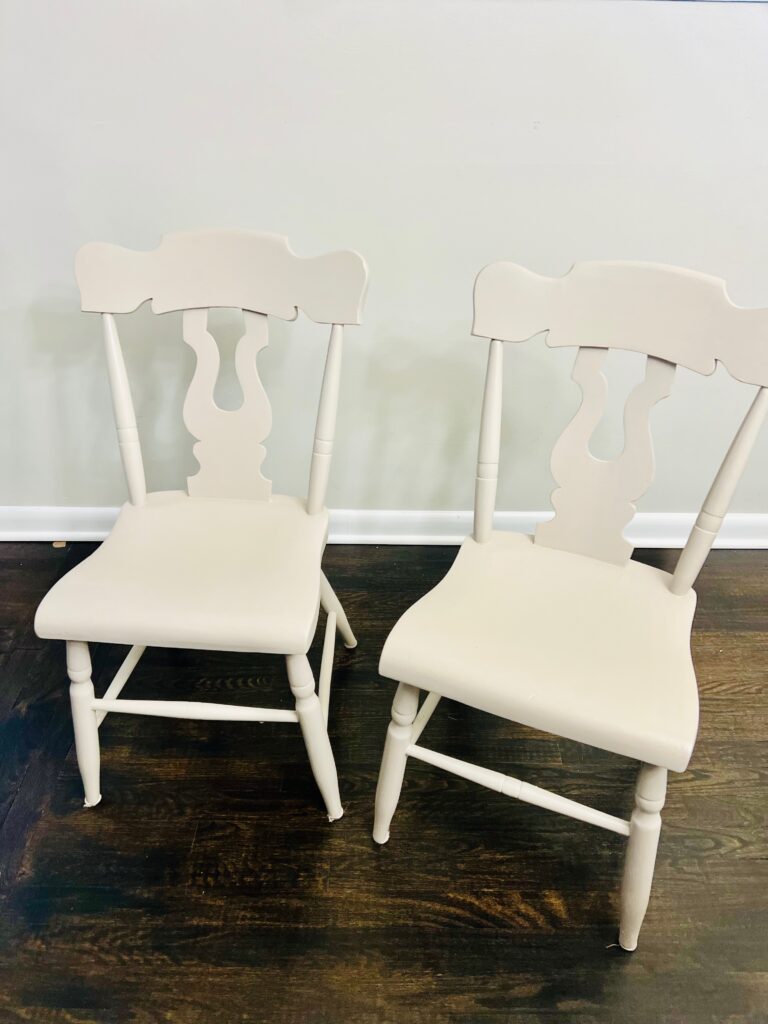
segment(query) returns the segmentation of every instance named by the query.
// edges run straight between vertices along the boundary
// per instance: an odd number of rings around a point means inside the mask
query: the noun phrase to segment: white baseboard
[[[0,541],[96,541],[103,540],[115,522],[119,511],[117,507],[22,506],[0,506]]]
[[[456,545],[471,532],[472,514],[466,511],[358,510],[330,510],[330,543]],[[119,509],[107,507],[0,506],[0,541],[91,541],[104,539],[115,520]],[[637,547],[682,547],[693,524],[696,513],[638,513],[626,532],[628,539]],[[746,513],[731,513],[726,518],[715,545],[721,548],[768,548],[768,514]],[[531,533],[536,525],[552,514],[545,512],[499,512],[496,517],[497,528]]]
[[[459,544],[472,530],[472,515],[471,511],[331,510],[330,543],[410,544]],[[627,538],[637,547],[679,548],[683,546],[695,521],[696,513],[647,513],[637,514],[626,531]],[[714,546],[722,548],[768,548],[768,514],[744,513],[731,513],[726,518]],[[526,512],[497,512],[494,521],[498,529],[532,533],[539,523],[551,517],[551,512],[530,511]]]

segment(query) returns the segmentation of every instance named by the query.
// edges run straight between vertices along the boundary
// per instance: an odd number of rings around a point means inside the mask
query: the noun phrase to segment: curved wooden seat
[[[327,512],[309,517],[301,499],[274,495],[270,502],[196,499],[181,491],[151,493],[143,506],[124,505],[109,537],[94,553],[61,579],[45,597],[36,614],[35,627],[39,637],[135,645],[290,654],[306,654],[316,630],[320,598],[321,558],[327,534]]]
[[[386,640],[379,667],[382,674],[534,728],[677,771],[684,771],[692,752],[698,724],[698,694],[688,641],[696,601],[692,590],[681,598],[670,593],[668,573],[633,561],[622,567],[535,544],[523,534],[494,532],[484,545],[467,538],[446,578],[402,616]]]

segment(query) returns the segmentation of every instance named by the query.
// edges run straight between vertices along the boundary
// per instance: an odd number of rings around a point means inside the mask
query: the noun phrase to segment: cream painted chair
[[[505,794],[616,832],[628,838],[621,898],[620,945],[635,950],[650,894],[668,771],[684,772],[694,747],[698,719],[697,686],[690,654],[690,633],[696,598],[692,587],[717,534],[768,407],[768,309],[741,309],[729,301],[723,281],[682,269],[637,263],[583,263],[559,280],[543,277],[507,262],[488,265],[475,281],[473,334],[490,340],[477,465],[473,535],[465,540],[447,577],[403,615],[384,643],[380,673],[398,681],[376,795],[374,840],[386,843],[409,756]],[[633,549],[621,534],[654,473],[649,417],[653,405],[670,393],[677,364],[710,375],[719,359],[734,378],[759,388],[712,486],[673,575],[629,559]],[[538,526],[534,538],[492,529],[500,445],[503,342],[522,342],[545,330],[550,347],[577,346],[573,378],[582,388],[583,403],[553,449],[554,518]],[[595,810],[527,783],[420,746],[419,737],[442,696],[501,717],[641,761],[630,821]],[[588,444],[605,408],[607,385],[601,370],[610,347],[645,354],[645,377],[628,398],[624,412],[625,440],[622,455],[610,462],[593,457]],[[419,711],[419,690],[428,694]]]
[[[39,607],[34,624],[39,637],[65,639],[77,757],[88,807],[101,801],[99,726],[108,711],[191,719],[299,723],[307,747],[310,763],[331,821],[342,816],[336,769],[326,727],[336,628],[349,648],[356,643],[342,607],[320,568],[329,523],[324,503],[334,437],[344,325],[358,323],[367,281],[365,261],[355,252],[340,252],[300,260],[281,236],[255,233],[204,232],[167,235],[153,252],[136,252],[100,243],[86,245],[77,255],[76,270],[84,310],[101,313],[118,440],[130,496],[106,542],[54,586]],[[197,364],[183,407],[184,424],[197,441],[193,449],[200,469],[187,480],[187,490],[147,493],[139,437],[114,314],[131,312],[151,297],[153,313],[183,311],[183,339],[195,351]],[[267,343],[268,315],[291,321],[300,309],[315,322],[331,325],[314,442],[307,500],[274,494],[260,470],[271,422],[270,405],[257,373],[256,356]],[[117,699],[145,648],[150,645],[284,655],[296,710],[249,708],[197,702]],[[244,332],[236,348],[235,365],[244,400],[234,412],[220,409],[213,398],[219,367],[219,348],[206,326],[210,307],[233,307],[243,312]],[[102,699],[94,697],[88,643],[131,644],[131,650]],[[307,653],[316,629],[320,604],[328,614],[317,692]]]

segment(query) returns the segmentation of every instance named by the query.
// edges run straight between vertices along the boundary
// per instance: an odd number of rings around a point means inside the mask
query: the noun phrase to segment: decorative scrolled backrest
[[[271,429],[271,407],[258,373],[256,362],[259,351],[268,344],[268,328],[266,314],[244,311],[245,332],[238,341],[235,353],[235,369],[244,399],[238,409],[224,411],[215,403],[214,394],[220,363],[218,345],[207,329],[208,308],[185,310],[183,314],[183,339],[195,352],[197,361],[194,375],[187,392],[183,408],[184,423],[192,436],[198,439],[192,450],[200,466],[196,474],[188,478],[188,493],[194,497],[212,497],[223,496],[267,500],[271,497],[271,482],[262,475],[261,466],[266,454],[263,444]]]
[[[601,369],[608,354],[607,349],[581,347],[578,351],[572,376],[582,389],[582,401],[577,413],[556,442],[551,459],[552,473],[559,486],[552,495],[555,517],[537,527],[536,541],[544,545],[598,557],[621,565],[631,557],[632,546],[623,536],[623,530],[634,514],[634,502],[646,491],[652,480],[654,471],[653,445],[650,429],[650,413],[653,405],[670,394],[676,364],[648,356],[645,377],[629,396],[624,411],[624,446],[620,455],[611,461],[597,458],[589,451],[590,438],[605,413],[608,385]]]
[[[150,298],[153,312],[183,311],[183,339],[196,353],[197,363],[184,405],[184,423],[197,441],[193,449],[201,469],[187,480],[191,497],[232,497],[269,500],[272,484],[260,473],[265,451],[263,445],[271,426],[271,410],[255,364],[259,351],[268,344],[267,316],[293,321],[301,310],[314,322],[332,325],[330,344],[334,354],[326,368],[318,423],[324,435],[316,438],[312,470],[314,480],[312,510],[317,512],[323,501],[336,410],[342,325],[359,323],[367,282],[367,268],[359,254],[347,250],[304,259],[293,254],[285,238],[273,234],[224,231],[206,231],[165,235],[157,249],[141,253],[105,243],[86,244],[76,255],[76,273],[84,311],[102,312],[118,435],[132,502],[142,503],[146,491],[133,407],[113,314],[131,312]],[[209,308],[230,307],[244,311],[245,331],[235,350],[235,369],[244,396],[240,408],[233,410],[220,409],[213,396],[221,362],[217,345],[207,326]]]
[[[582,404],[553,449],[552,471],[558,486],[551,497],[556,516],[538,527],[535,539],[538,543],[623,565],[633,552],[622,531],[636,510],[634,504],[652,481],[654,462],[649,420],[653,405],[670,394],[676,364],[708,376],[720,361],[735,379],[761,387],[696,523],[673,590],[680,592],[691,585],[712,543],[768,404],[768,322],[768,309],[745,309],[732,304],[722,280],[679,268],[632,262],[579,263],[564,278],[543,277],[513,263],[497,262],[481,271],[475,282],[473,335],[492,339],[484,411],[490,395],[500,395],[500,356],[493,351],[502,341],[521,342],[546,331],[549,347],[577,346],[573,377],[582,389]],[[596,459],[589,450],[590,439],[605,410],[607,383],[600,369],[612,347],[646,355],[645,378],[629,396],[624,411],[624,450],[615,460]],[[495,469],[488,470],[488,450],[494,450],[498,462],[498,442],[489,449],[488,431],[481,428],[481,451],[486,452],[478,460],[475,537],[481,540],[489,534],[488,481],[493,476],[492,492],[495,496]],[[688,548],[692,545],[700,549],[694,559]],[[478,506],[477,494],[485,494]]]

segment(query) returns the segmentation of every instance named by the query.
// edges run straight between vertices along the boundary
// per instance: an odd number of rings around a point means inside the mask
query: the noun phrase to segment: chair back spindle
[[[487,542],[492,532],[498,477],[503,400],[503,343],[493,338],[490,343],[481,417],[475,488],[474,511],[474,540],[479,543]]]
[[[671,591],[676,594],[684,594],[694,585],[721,527],[758,435],[768,413],[768,388],[760,387],[731,444],[710,488],[687,541],[679,557],[670,586]]]
[[[332,455],[339,396],[343,339],[343,325],[335,324],[331,327],[315,431],[307,501],[307,511],[314,516],[324,507]]]
[[[132,504],[139,506],[144,504],[146,499],[146,485],[142,454],[131,392],[118,332],[114,317],[111,313],[103,313],[102,321],[106,358],[119,449],[129,493],[129,499]]]

